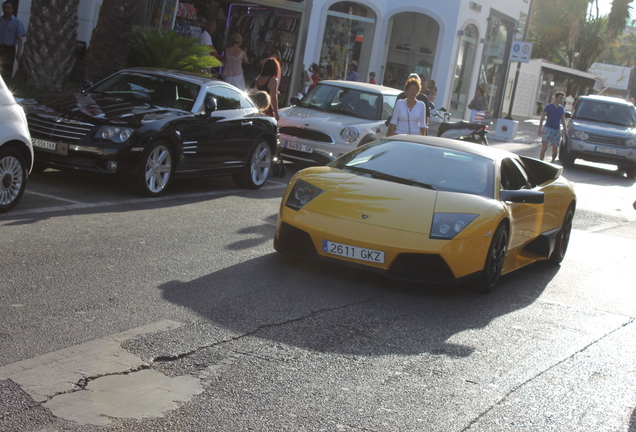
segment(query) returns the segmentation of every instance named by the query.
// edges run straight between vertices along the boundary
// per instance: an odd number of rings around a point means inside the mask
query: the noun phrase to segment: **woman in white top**
[[[225,64],[223,68],[223,76],[225,81],[235,86],[244,92],[245,89],[245,81],[242,67],[242,63],[248,63],[247,55],[245,53],[240,47],[242,40],[242,36],[238,33],[233,35],[225,49]]]
[[[426,107],[423,102],[416,99],[421,90],[421,83],[416,78],[410,78],[405,85],[405,89],[406,99],[398,100],[395,105],[389,126],[386,136],[390,136],[398,134],[423,135],[427,135],[426,114]]]

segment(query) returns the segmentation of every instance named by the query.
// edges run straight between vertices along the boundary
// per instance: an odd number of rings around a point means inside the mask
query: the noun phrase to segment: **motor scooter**
[[[493,123],[484,121],[474,122],[461,121],[455,122],[450,122],[451,115],[444,107],[436,109],[432,103],[429,103],[429,109],[431,114],[430,121],[438,123],[437,136],[447,138],[461,140],[484,145],[488,145],[488,141],[486,135],[489,133],[487,129]]]

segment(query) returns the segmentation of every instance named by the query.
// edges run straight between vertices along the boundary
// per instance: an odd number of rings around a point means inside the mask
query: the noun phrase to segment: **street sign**
[[[526,63],[530,61],[532,50],[533,43],[529,42],[513,41],[511,47],[509,60],[511,61],[522,62]]]

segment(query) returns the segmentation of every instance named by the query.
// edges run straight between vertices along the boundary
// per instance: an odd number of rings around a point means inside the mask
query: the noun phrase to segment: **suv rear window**
[[[580,99],[571,118],[582,120],[588,120],[625,126],[632,128],[636,125],[636,110],[634,106],[614,103],[607,101],[603,101],[587,99]]]

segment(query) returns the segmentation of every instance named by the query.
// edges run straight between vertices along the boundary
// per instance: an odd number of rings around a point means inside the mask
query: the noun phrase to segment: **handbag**
[[[473,100],[468,104],[468,108],[472,110],[473,108],[474,110],[474,100]]]

